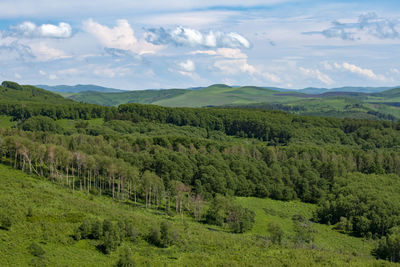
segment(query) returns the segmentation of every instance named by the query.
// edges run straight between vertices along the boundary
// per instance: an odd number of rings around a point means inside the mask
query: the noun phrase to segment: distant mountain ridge
[[[333,88],[321,88],[309,87],[302,89],[291,89],[275,87],[262,86],[258,88],[263,88],[272,90],[280,92],[295,92],[307,94],[322,94],[328,92],[347,92],[370,93],[377,93],[397,88],[399,87],[350,87],[352,86]],[[134,90],[125,90],[101,86],[90,84],[85,85],[81,84],[78,84],[73,86],[67,85],[58,85],[54,86],[44,85],[36,85],[36,87],[44,89],[50,91],[60,93],[79,93],[89,91],[107,93],[113,93],[133,91],[163,90],[172,90],[170,89],[162,89],[164,88],[156,89]],[[243,86],[230,86],[223,84],[215,84],[208,87],[221,87],[238,88]],[[188,88],[181,88],[183,89],[197,91],[201,90],[207,87],[192,87]]]
[[[35,86],[49,91],[60,93],[78,93],[87,91],[91,91],[107,93],[123,92],[126,90],[104,87],[90,84],[86,85],[79,84],[74,86],[64,85],[49,86],[47,85],[37,85]]]

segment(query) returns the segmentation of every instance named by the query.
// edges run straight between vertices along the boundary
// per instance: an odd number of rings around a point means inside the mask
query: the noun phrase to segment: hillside
[[[198,107],[221,106],[276,109],[296,114],[315,116],[326,116],[344,118],[350,118],[400,120],[400,109],[398,104],[400,100],[396,93],[397,88],[378,93],[364,93],[368,92],[374,92],[386,89],[387,88],[371,88],[347,87],[331,89],[310,88],[298,91],[275,88],[265,88],[252,86],[232,87],[221,84],[211,86],[194,90],[177,89],[133,91],[118,93],[84,92],[65,95],[69,98],[79,102],[90,103],[108,106],[115,106],[127,103],[153,104],[172,107]]]
[[[175,89],[171,89],[169,90],[154,90],[132,91],[128,91],[116,93],[105,93],[90,91],[82,92],[78,94],[73,94],[68,97],[71,99],[80,102],[96,104],[108,106],[116,106],[121,104],[132,103],[138,103],[147,104],[154,103],[163,99],[175,98],[176,97],[187,92],[187,90]]]
[[[399,123],[395,122],[300,116],[278,111],[231,108],[172,108],[153,105],[131,104],[109,107],[75,102],[71,104],[4,104],[0,110],[0,160],[9,167],[0,167],[0,175],[4,180],[0,185],[0,202],[0,238],[0,249],[5,247],[3,260],[10,264],[13,255],[18,255],[18,265],[54,265],[55,261],[79,265],[95,260],[109,266],[119,260],[128,260],[132,257],[141,265],[159,265],[165,263],[173,265],[218,265],[223,264],[264,266],[265,262],[275,265],[375,265],[374,257],[398,262],[397,253],[387,248],[398,246],[400,219],[400,155],[398,149],[400,142]],[[257,92],[258,88],[236,88],[217,86],[220,94],[234,90],[239,95],[242,89]],[[21,179],[31,179],[32,183],[24,184]],[[38,182],[40,189],[33,189]]]
[[[43,89],[28,85],[20,85],[16,83],[4,81],[0,87],[0,102],[26,103],[42,103],[51,104],[49,103],[55,104],[72,103],[72,100],[66,99],[59,95],[48,91]]]
[[[2,217],[11,218],[11,225],[8,229],[0,228],[0,266],[114,266],[122,254],[128,249],[136,264],[154,266],[166,265],[181,266],[213,266],[229,264],[235,266],[245,265],[259,266],[272,265],[277,266],[292,265],[315,266],[326,265],[349,266],[374,266],[380,263],[368,256],[371,243],[341,234],[324,225],[316,225],[316,245],[319,249],[296,248],[289,245],[281,246],[266,243],[266,226],[270,220],[280,224],[284,228],[286,240],[293,234],[290,218],[299,213],[309,217],[314,206],[293,202],[288,203],[279,201],[242,198],[238,201],[256,210],[256,226],[252,232],[244,235],[232,234],[221,228],[199,223],[185,216],[183,223],[179,216],[169,216],[158,210],[148,210],[131,202],[122,201],[116,202],[108,197],[95,196],[62,188],[58,185],[34,176],[30,176],[0,164],[0,209]],[[74,239],[74,231],[88,218],[118,222],[131,222],[136,236],[133,241],[126,239],[111,254],[104,254],[98,248],[101,241],[86,239],[78,241]],[[160,248],[148,242],[146,236],[151,228],[163,221],[168,221],[179,236],[179,242],[169,248]],[[34,242],[44,252],[36,257],[29,248]],[[267,213],[262,209],[268,209]]]
[[[124,92],[124,90],[99,86],[95,85],[83,85],[79,84],[74,86],[64,85],[49,86],[47,85],[37,85],[35,86],[49,91],[60,93],[77,93],[89,91],[102,92],[106,93],[117,92]]]

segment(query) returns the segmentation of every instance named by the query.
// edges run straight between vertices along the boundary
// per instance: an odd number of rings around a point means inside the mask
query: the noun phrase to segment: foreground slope
[[[48,181],[12,169],[0,163],[0,211],[2,216],[9,216],[13,222],[9,230],[0,229],[0,266],[26,266],[30,265],[49,266],[111,266],[115,264],[124,248],[129,247],[133,253],[133,257],[138,265],[158,266],[162,265],[173,266],[263,266],[267,265],[274,266],[319,266],[323,265],[338,266],[375,266],[380,263],[364,254],[370,246],[358,239],[334,233],[326,227],[318,228],[318,233],[336,238],[337,242],[344,245],[341,251],[333,247],[324,249],[295,248],[288,246],[275,246],[264,242],[263,224],[272,219],[284,222],[280,217],[291,216],[297,212],[309,214],[310,208],[305,204],[242,198],[240,201],[247,203],[257,209],[264,207],[276,216],[266,217],[261,215],[256,219],[259,226],[251,234],[236,234],[228,233],[221,229],[194,222],[191,218],[185,218],[183,224],[178,217],[170,217],[157,210],[146,210],[127,202],[116,202],[107,197],[88,195],[83,192],[72,192]],[[96,249],[98,242],[94,240],[74,240],[73,235],[74,230],[87,217],[116,221],[121,220],[131,220],[139,237],[135,242],[124,241],[117,251],[107,255]],[[164,220],[171,221],[178,231],[181,241],[175,245],[168,248],[158,248],[148,243],[145,238],[151,226]],[[33,256],[27,249],[35,241],[45,252],[42,257]],[[384,266],[390,263],[379,262]]]

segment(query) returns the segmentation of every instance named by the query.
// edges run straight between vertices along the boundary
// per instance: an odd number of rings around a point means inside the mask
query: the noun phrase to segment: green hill
[[[105,87],[94,85],[88,84],[90,85],[83,85],[79,84],[74,86],[62,85],[53,86],[43,85],[39,85],[35,86],[49,91],[60,93],[76,93],[88,91],[105,92],[123,92],[123,90],[112,88]]]
[[[48,103],[57,104],[63,104],[72,103],[73,101],[66,99],[59,95],[48,91],[43,89],[28,85],[20,85],[16,83],[12,82],[4,81],[0,87],[0,101],[2,102],[25,103],[29,103],[33,102],[50,104]]]
[[[187,90],[175,89],[168,90],[154,90],[132,91],[128,91],[116,93],[106,93],[90,91],[83,92],[76,94],[69,95],[70,99],[80,102],[96,104],[108,106],[116,106],[121,104],[132,103],[138,103],[147,104],[154,103],[163,99],[173,98],[178,96],[187,92]]]
[[[114,266],[127,248],[131,251],[131,255],[138,266],[224,266],[228,264],[232,266],[294,266],[319,266],[323,265],[336,266],[390,266],[368,256],[372,243],[341,234],[324,225],[316,225],[316,249],[286,246],[278,246],[266,243],[266,230],[269,220],[282,225],[286,239],[293,235],[290,219],[295,213],[310,217],[314,206],[295,202],[286,202],[248,198],[242,198],[237,200],[256,211],[256,226],[250,234],[234,234],[217,227],[199,223],[186,216],[182,222],[179,216],[169,216],[158,210],[148,210],[131,202],[122,201],[117,202],[107,197],[95,196],[82,192],[62,188],[58,185],[34,176],[30,176],[0,164],[0,206],[1,218],[10,218],[11,226],[0,229],[0,266]],[[102,241],[83,239],[78,241],[74,239],[74,231],[88,218],[99,220],[109,220],[115,224],[127,221],[131,222],[136,235],[134,241],[126,239],[111,254],[104,254],[99,248]],[[151,228],[163,221],[169,221],[179,237],[179,242],[167,248],[160,248],[149,243],[146,238]],[[31,249],[33,243],[40,247],[35,250]]]

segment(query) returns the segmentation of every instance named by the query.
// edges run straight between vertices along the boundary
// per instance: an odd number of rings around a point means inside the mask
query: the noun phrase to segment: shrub
[[[27,248],[30,253],[34,256],[40,257],[44,255],[45,253],[44,249],[39,245],[35,242],[34,242]]]
[[[116,232],[114,228],[113,230],[105,232],[104,233],[104,238],[102,247],[104,253],[109,254],[117,248],[120,244],[120,238],[117,232]]]
[[[148,237],[148,241],[152,244],[156,246],[161,246],[161,232],[159,226],[153,226],[150,231],[150,233]]]
[[[269,234],[269,237],[272,243],[275,244],[281,244],[282,242],[283,237],[284,233],[280,226],[280,225],[273,221],[270,221],[267,226],[267,230]]]
[[[120,255],[119,259],[116,264],[116,267],[132,267],[136,266],[136,262],[133,260],[131,250],[127,247],[126,246]]]
[[[4,214],[0,215],[0,228],[4,229],[5,230],[9,230],[12,225],[12,221],[10,217]]]
[[[310,243],[314,241],[314,237],[315,231],[311,222],[304,217],[300,215],[294,215],[292,218],[294,231],[295,233],[294,238],[294,242],[301,244],[302,243]]]

